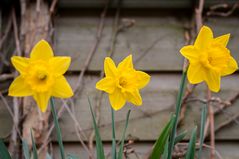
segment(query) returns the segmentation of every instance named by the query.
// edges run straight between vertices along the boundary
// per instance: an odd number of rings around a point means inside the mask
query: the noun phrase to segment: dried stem
[[[212,106],[210,101],[211,97],[211,92],[209,88],[208,87],[207,94],[207,98],[208,102],[207,103],[208,109],[208,113],[210,124],[209,123],[210,127],[210,144],[212,148],[210,152],[210,159],[215,159],[215,138],[214,123],[214,115],[213,106]]]

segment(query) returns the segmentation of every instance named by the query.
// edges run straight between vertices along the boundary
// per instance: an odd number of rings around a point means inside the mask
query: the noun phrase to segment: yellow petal
[[[148,84],[150,80],[150,76],[146,73],[141,71],[136,71],[137,81],[138,88],[140,89],[144,87]]]
[[[119,70],[126,71],[124,70],[131,68],[129,69],[133,69],[133,66],[132,55],[128,55],[130,56],[127,56],[124,60],[119,63],[118,68]]]
[[[47,108],[49,99],[50,99],[50,94],[49,92],[46,92],[42,93],[34,93],[33,97],[35,100],[39,108],[42,112],[45,112]]]
[[[112,93],[113,93],[116,87],[116,80],[115,82],[114,78],[108,77],[106,77],[102,79],[96,83],[96,88],[100,90],[104,91],[111,94]]]
[[[126,92],[125,94],[127,101],[131,102],[132,103],[137,106],[143,105],[142,104],[142,100],[141,96],[139,92],[140,91],[136,89],[129,92]]]
[[[113,76],[114,77],[117,73],[117,69],[114,62],[113,61],[110,57],[106,57],[104,61],[104,67],[105,75],[108,76]]]
[[[57,78],[54,85],[52,89],[52,93],[51,95],[55,97],[62,98],[68,98],[72,96],[73,96],[73,92],[71,87],[67,81],[64,76],[61,76]]]
[[[28,66],[30,61],[29,58],[22,57],[18,56],[13,56],[11,59],[11,61],[14,67],[22,74],[26,71],[26,69]]]
[[[30,53],[30,58],[33,60],[48,60],[53,57],[53,51],[51,47],[47,41],[43,40],[40,41],[36,44],[32,50],[31,55]]]
[[[213,39],[213,34],[210,28],[206,26],[203,26],[200,30],[200,31],[197,37],[194,45],[196,48],[203,49],[207,49],[207,48],[211,43]]]
[[[214,92],[218,92],[220,89],[220,76],[218,72],[210,69],[209,71],[208,69],[205,75],[205,79],[208,86],[210,90]]]
[[[54,57],[50,59],[50,65],[54,71],[54,73],[58,75],[62,75],[66,72],[69,67],[71,62],[71,58],[70,57],[66,57],[67,56],[63,57]]]
[[[191,84],[196,84],[202,82],[204,79],[205,73],[204,71],[204,67],[199,64],[193,64],[195,65],[190,64],[188,69],[187,74],[188,79]]]
[[[220,36],[214,39],[215,44],[216,43],[219,43],[225,47],[226,47],[230,37],[230,34],[227,34]]]
[[[198,59],[200,54],[194,46],[190,45],[186,46],[184,46],[180,51],[181,54],[191,62],[189,63],[194,63],[198,61],[200,59]]]
[[[114,92],[111,94],[109,94],[109,98],[110,102],[111,105],[114,110],[118,110],[120,109],[125,105],[126,101],[126,100],[120,89],[116,88]]]
[[[18,96],[16,97],[31,96],[33,94],[32,91],[28,85],[27,85],[22,77],[23,76],[18,76],[12,83],[9,88],[9,96]]]
[[[229,75],[233,73],[238,69],[238,65],[236,61],[233,57],[230,57],[228,65],[228,67],[222,71],[221,75],[224,76]]]

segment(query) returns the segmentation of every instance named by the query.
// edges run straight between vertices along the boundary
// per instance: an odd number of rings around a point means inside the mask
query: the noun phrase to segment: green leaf
[[[29,147],[26,141],[25,141],[23,138],[22,143],[23,152],[25,159],[30,159],[30,152]]]
[[[96,120],[95,119],[95,115],[94,115],[91,103],[89,98],[88,96],[88,100],[90,107],[90,109],[93,120],[93,126],[95,131],[96,145],[97,155],[97,159],[105,159],[104,151],[102,142],[98,127],[97,126]]]
[[[185,70],[182,75],[181,80],[179,91],[177,98],[176,105],[176,118],[174,123],[173,124],[172,132],[170,136],[169,148],[169,152],[168,159],[172,159],[172,154],[174,146],[177,128],[178,120],[180,115],[182,100],[184,92],[184,89],[186,81],[187,70]]]
[[[187,131],[184,131],[178,135],[175,139],[174,141],[174,145],[175,145],[184,139],[184,138],[187,134]]]
[[[175,115],[172,115],[171,119],[170,120],[166,126],[164,128],[159,137],[154,145],[152,152],[150,156],[150,159],[159,159],[163,153],[164,151],[164,146],[165,146],[169,136],[172,129],[173,123],[174,123],[176,119]]]
[[[169,142],[169,138],[168,136],[166,143],[164,147],[164,151],[162,155],[162,159],[167,159],[168,158],[168,154]]]
[[[206,106],[203,106],[201,114],[201,118],[200,133],[200,145],[198,155],[198,159],[200,159],[201,158],[202,148],[204,140],[204,131],[206,122],[207,112]]]
[[[57,132],[57,139],[60,149],[61,158],[64,159],[65,159],[64,146],[63,144],[61,132],[59,124],[57,115],[55,107],[55,105],[53,97],[51,97],[50,100],[51,105],[51,109],[54,121],[55,128]]]
[[[113,108],[111,106],[111,112],[112,126],[112,159],[116,159],[117,157],[116,150],[116,146],[115,131],[115,117]]]
[[[32,133],[32,129],[30,130],[31,132],[31,137],[32,143],[33,155],[33,159],[38,159],[37,149],[36,146],[34,138]]]
[[[5,159],[11,159],[11,157],[8,151],[8,150],[5,145],[2,139],[0,139],[0,158]]]
[[[125,136],[128,125],[129,118],[131,110],[128,110],[127,114],[126,119],[125,125],[122,137],[120,147],[118,154],[118,159],[122,159],[123,157],[123,151]]]
[[[197,127],[195,127],[192,132],[191,138],[189,144],[185,159],[194,159],[195,157],[194,158],[195,154],[195,149],[196,139]]]
[[[81,159],[76,155],[72,154],[68,154],[67,157],[67,159]]]

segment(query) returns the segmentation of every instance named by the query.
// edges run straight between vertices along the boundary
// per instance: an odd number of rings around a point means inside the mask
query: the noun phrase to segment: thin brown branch
[[[53,0],[50,7],[50,18],[54,12],[56,5],[58,1],[59,0]]]
[[[4,32],[4,33],[0,40],[0,50],[2,48],[3,44],[7,38],[8,34],[9,35],[12,25],[12,18],[9,18],[5,29]]]
[[[207,13],[207,16],[218,16],[227,17],[231,15],[231,13],[232,15],[234,11],[238,8],[239,4],[237,1],[231,8],[231,10],[230,8],[227,12],[215,11],[218,9],[222,9],[220,8],[226,9],[224,8],[229,8],[229,5],[227,4],[221,4],[210,7],[210,9]]]
[[[11,79],[12,79],[16,76],[12,73],[8,74],[1,74],[0,77],[0,82],[5,81]]]
[[[214,152],[215,146],[215,130],[214,126],[215,128],[214,121],[214,115],[213,106],[212,106],[210,101],[211,97],[211,92],[209,88],[208,87],[207,94],[208,104],[207,102],[208,109],[208,113],[210,124],[210,144],[212,148],[210,152],[210,159],[215,159],[215,150]]]

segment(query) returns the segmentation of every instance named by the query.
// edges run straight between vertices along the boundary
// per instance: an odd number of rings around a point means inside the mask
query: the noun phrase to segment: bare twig
[[[15,158],[19,158],[20,154],[19,155],[20,149],[18,143],[18,138],[17,133],[18,131],[20,135],[20,133],[18,129],[12,129],[11,139],[10,142],[9,147],[10,151],[14,157]],[[19,56],[21,56],[20,41],[19,43],[18,30],[17,23],[15,9],[13,9],[12,12],[12,17],[14,33],[16,48],[18,57]],[[19,104],[18,100],[15,96],[13,99],[13,115],[14,113],[13,121],[16,128],[17,126],[18,128],[20,115]],[[15,76],[17,76],[17,72],[15,70]]]
[[[215,10],[223,8],[224,10],[225,8],[229,8],[229,5],[227,4],[220,4],[210,7],[210,9],[207,13],[207,16],[219,16],[226,17],[230,15],[238,8],[239,4],[237,1],[232,7],[231,9],[226,12],[220,12]]]
[[[57,4],[58,0],[53,0],[50,7],[50,18],[54,12],[56,4]]]
[[[207,101],[208,110],[208,113],[210,124],[209,123],[210,127],[210,144],[212,148],[210,152],[210,159],[214,159],[215,157],[215,137],[214,122],[214,115],[213,106],[212,106],[210,101],[211,97],[211,92],[209,88],[208,87],[207,93],[208,91],[207,96],[208,103]]]
[[[0,82],[10,79],[12,79],[16,76],[12,73],[8,74],[1,74],[0,77]]]

